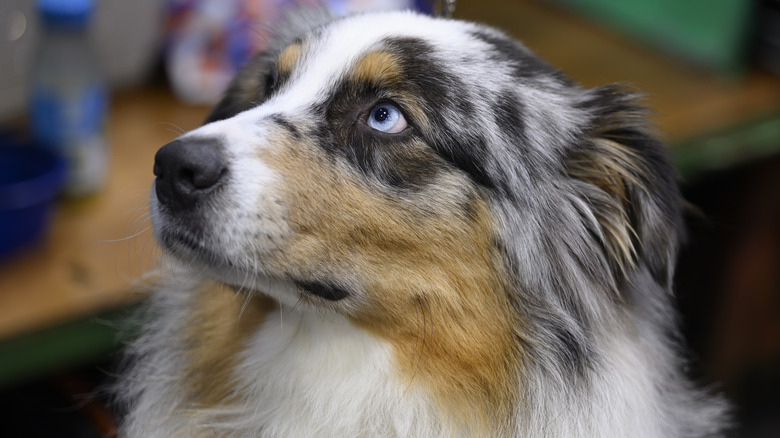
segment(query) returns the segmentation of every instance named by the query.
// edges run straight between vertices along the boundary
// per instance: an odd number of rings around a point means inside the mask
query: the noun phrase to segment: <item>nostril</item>
[[[183,167],[180,172],[179,179],[193,188],[197,190],[205,190],[215,185],[222,177],[226,171],[219,162],[208,162],[196,167]]]
[[[194,187],[196,187],[195,180],[195,172],[191,169],[182,167],[180,170],[178,176],[178,180]]]

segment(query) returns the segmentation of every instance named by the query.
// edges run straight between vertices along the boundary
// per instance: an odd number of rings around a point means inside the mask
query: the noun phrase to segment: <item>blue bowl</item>
[[[25,146],[1,142],[0,147],[0,259],[21,248],[40,240],[48,227],[54,200],[63,188],[67,169],[65,160],[50,151],[32,146]]]

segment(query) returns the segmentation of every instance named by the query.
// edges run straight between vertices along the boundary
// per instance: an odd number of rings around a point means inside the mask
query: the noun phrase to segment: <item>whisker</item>
[[[154,126],[166,125],[174,129],[168,129],[169,131],[174,133],[178,135],[182,135],[186,132],[184,129],[177,125],[173,123],[169,122],[157,122]]]
[[[153,227],[150,225],[130,236],[122,238],[116,239],[109,239],[100,241],[101,243],[105,243],[120,242],[129,240],[139,236],[147,231]]]
[[[284,330],[284,324],[283,311],[283,307],[281,301],[277,304],[279,304],[280,322],[280,330],[283,334]]]

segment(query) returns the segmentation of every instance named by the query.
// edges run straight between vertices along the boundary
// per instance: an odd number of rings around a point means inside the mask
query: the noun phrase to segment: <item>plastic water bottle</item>
[[[52,148],[65,157],[68,163],[68,178],[64,194],[74,197],[86,196],[95,193],[105,184],[107,169],[108,149],[105,134],[105,119],[107,107],[107,91],[88,40],[87,29],[94,6],[93,0],[38,0],[37,6],[45,31],[34,69],[32,82],[31,127],[34,138],[41,144]]]

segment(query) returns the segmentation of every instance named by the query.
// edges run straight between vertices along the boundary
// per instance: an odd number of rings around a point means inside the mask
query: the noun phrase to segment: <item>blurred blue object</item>
[[[44,236],[49,224],[53,202],[62,189],[66,178],[67,167],[64,159],[58,156],[52,151],[32,146],[17,145],[0,138],[0,258],[4,258],[19,249],[40,240]]]
[[[87,25],[91,14],[94,8],[94,0],[38,0],[37,6],[41,16],[47,26],[51,26],[69,28],[81,28]]]
[[[89,18],[95,6],[93,0],[39,0],[37,5],[44,24],[43,38],[38,49],[38,56],[31,74],[30,130],[34,140],[42,146],[49,147],[66,157],[68,165],[68,179],[64,192],[67,196],[80,197],[95,194],[106,184],[109,150],[105,133],[105,127],[108,103],[108,90],[95,53],[88,37]]]

